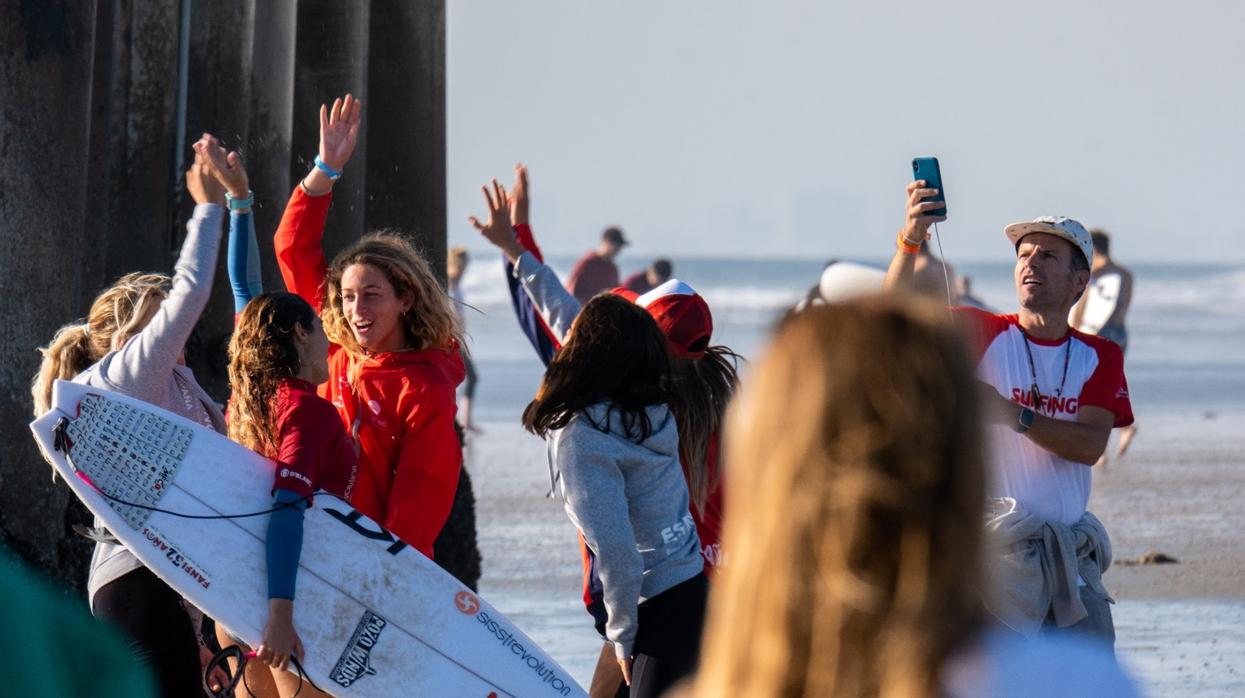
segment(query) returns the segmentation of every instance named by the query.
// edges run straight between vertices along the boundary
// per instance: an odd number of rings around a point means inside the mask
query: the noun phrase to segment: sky
[[[903,218],[912,157],[939,157],[950,219],[939,226],[945,253],[953,262],[1010,259],[1011,250],[1000,232],[1007,223],[1043,215],[1066,215],[1113,233],[1113,255],[1122,262],[1245,261],[1245,3],[1228,0],[1173,2],[960,0],[944,3],[767,0],[763,2],[532,0],[452,0],[446,5],[449,242],[487,249],[465,217],[484,214],[479,186],[493,176],[509,183],[515,161],[529,164],[534,228],[547,253],[573,255],[594,247],[604,226],[619,224],[632,242],[627,257],[684,256],[888,259]]]

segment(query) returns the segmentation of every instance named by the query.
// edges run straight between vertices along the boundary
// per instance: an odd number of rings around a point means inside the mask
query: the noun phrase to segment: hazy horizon
[[[1239,73],[1245,62],[1245,4],[1223,0],[1187,6],[1154,2],[1050,3],[1017,6],[974,0],[947,6],[917,6],[891,1],[838,9],[809,1],[732,6],[703,2],[583,5],[542,0],[522,3],[447,3],[448,218],[450,243],[485,248],[464,217],[483,212],[478,186],[493,175],[509,183],[513,162],[523,160],[532,169],[533,225],[546,252],[573,256],[594,246],[604,225],[618,224],[633,242],[624,260],[687,256],[883,259],[889,255],[902,218],[912,156],[940,157],[951,218],[940,227],[946,256],[953,262],[1007,261],[1011,251],[1000,230],[1009,222],[1060,213],[1113,232],[1114,256],[1122,262],[1245,262],[1245,230],[1231,185],[1245,159],[1245,83]]]

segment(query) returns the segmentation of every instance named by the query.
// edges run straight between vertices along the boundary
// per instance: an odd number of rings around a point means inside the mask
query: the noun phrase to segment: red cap
[[[642,295],[624,288],[613,289],[612,293],[621,296],[646,309],[655,320],[669,341],[676,357],[695,359],[702,358],[711,338],[713,327],[712,315],[706,302],[690,285],[676,279],[671,279]]]

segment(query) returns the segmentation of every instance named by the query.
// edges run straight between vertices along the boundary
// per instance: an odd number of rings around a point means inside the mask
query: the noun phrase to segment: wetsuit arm
[[[287,489],[277,489],[274,494],[273,507],[280,507],[270,514],[265,546],[268,575],[268,597],[294,600],[297,574],[303,540],[304,513],[308,506],[306,498],[298,493]]]
[[[255,232],[253,211],[249,210],[231,212],[228,239],[228,271],[235,304],[235,313],[240,313],[251,299],[263,292],[259,254]]]

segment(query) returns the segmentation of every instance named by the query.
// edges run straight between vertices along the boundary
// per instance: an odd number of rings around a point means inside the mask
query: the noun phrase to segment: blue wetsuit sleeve
[[[306,499],[297,493],[286,489],[277,489],[274,494],[274,506],[289,505],[278,509],[270,514],[266,540],[266,554],[268,573],[268,597],[294,600],[297,574],[303,540],[304,512],[308,505]]]
[[[235,313],[240,313],[248,302],[254,297],[262,293],[262,281],[253,212],[231,212],[230,219],[228,245],[228,270],[235,303]]]

